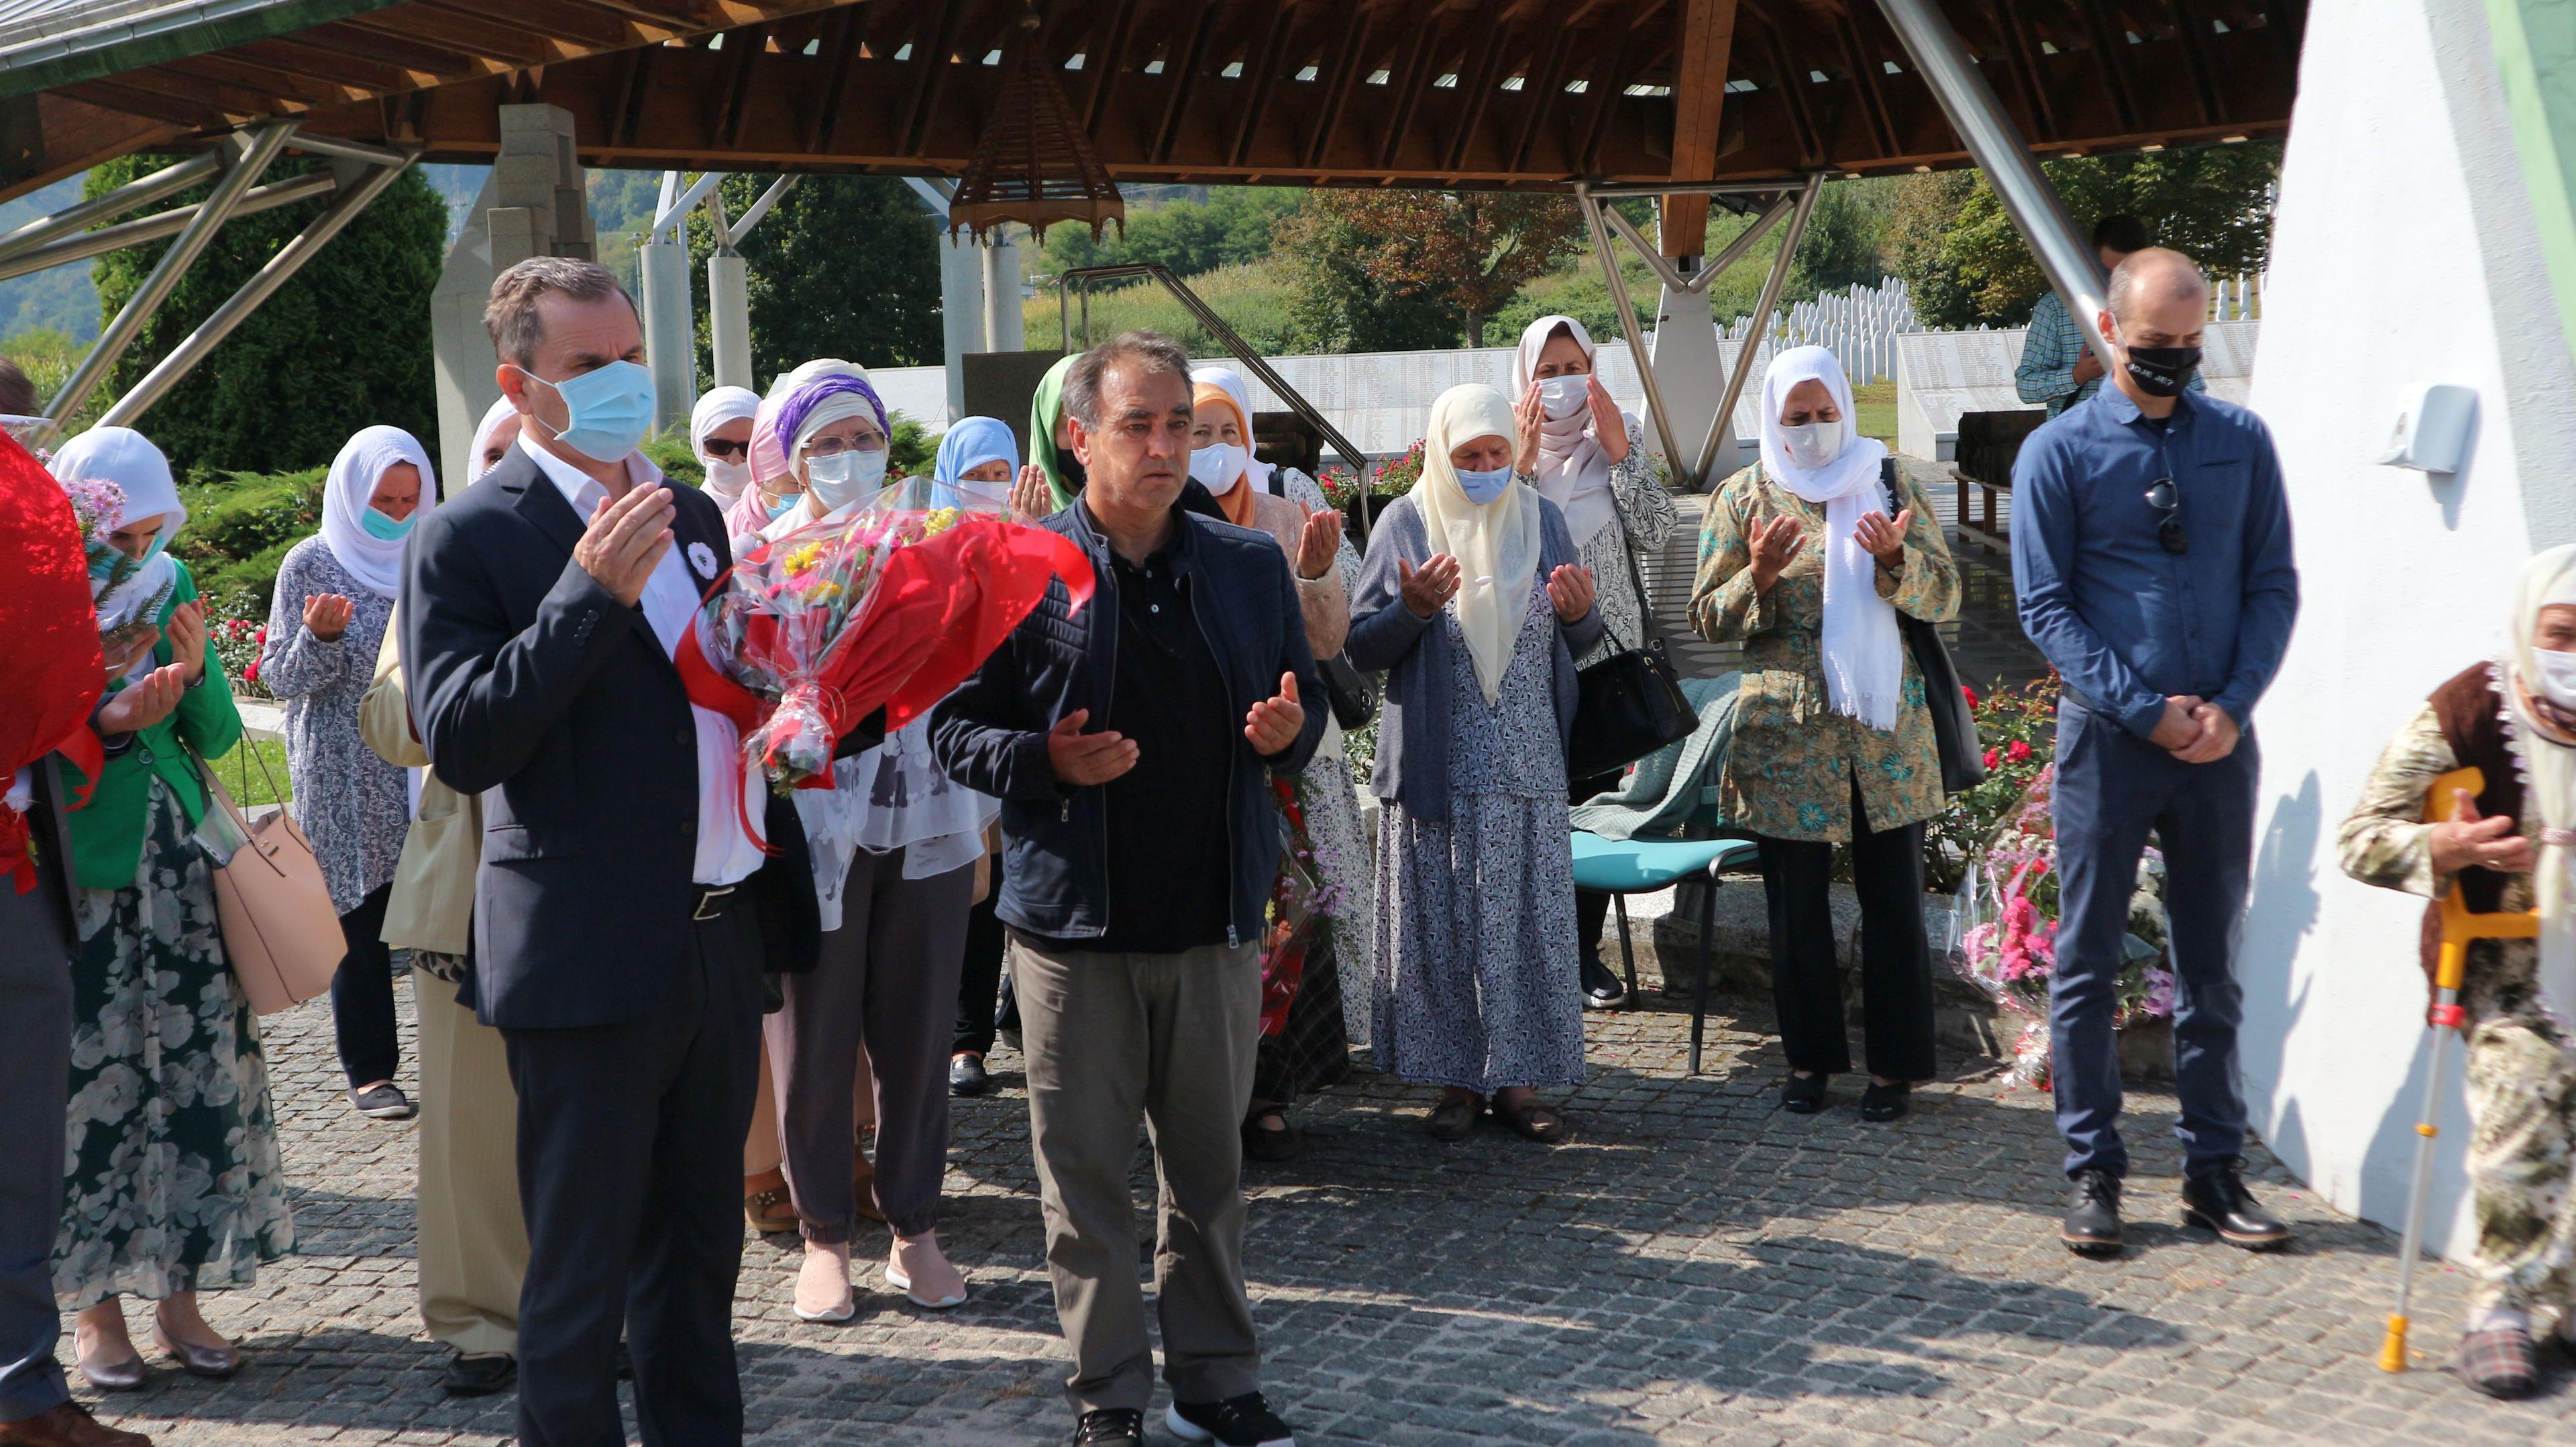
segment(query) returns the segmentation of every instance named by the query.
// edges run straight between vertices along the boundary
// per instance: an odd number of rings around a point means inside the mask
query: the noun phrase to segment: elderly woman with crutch
[[[2357,881],[2436,898],[2424,941],[2425,969],[2432,978],[2446,912],[2452,936],[2497,933],[2514,916],[2538,910],[2537,938],[2477,938],[2467,944],[2458,979],[2437,984],[2436,1029],[2458,1028],[2465,1042],[2471,1135],[2467,1153],[2476,1221],[2475,1288],[2459,1358],[2459,1374],[2474,1390],[2505,1399],[2529,1394],[2539,1383],[2532,1338],[2536,1312],[2554,1309],[2561,1350],[2576,1352],[2576,1189],[2571,1189],[2571,1148],[2576,1146],[2576,1045],[2566,1024],[2576,1006],[2576,910],[2570,909],[2570,871],[2576,862],[2576,634],[2576,546],[2561,546],[2534,557],[2520,574],[2502,656],[2467,668],[2441,686],[2387,746],[2339,834],[2340,863]],[[2404,1303],[2391,1331],[2402,1352]],[[2444,776],[2474,769],[2476,781]]]

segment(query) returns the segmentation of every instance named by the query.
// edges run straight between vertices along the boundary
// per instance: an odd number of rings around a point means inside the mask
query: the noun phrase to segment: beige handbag
[[[321,866],[307,838],[283,807],[254,823],[247,820],[201,757],[198,770],[209,794],[209,805],[196,837],[209,853],[223,943],[232,971],[254,1013],[273,1014],[326,993],[347,947]]]

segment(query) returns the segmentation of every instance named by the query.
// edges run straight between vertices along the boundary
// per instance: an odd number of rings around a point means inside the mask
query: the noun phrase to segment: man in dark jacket
[[[1288,566],[1274,540],[1184,507],[1192,409],[1187,356],[1167,338],[1131,331],[1077,359],[1063,393],[1088,488],[1046,524],[1085,548],[1098,581],[1093,600],[1076,612],[1061,585],[934,717],[934,747],[951,777],[1002,800],[1006,879],[999,901],[1023,1023],[1033,1139],[1059,1316],[1076,1359],[1067,1394],[1080,1418],[1073,1441],[1091,1447],[1140,1445],[1153,1383],[1128,1183],[1139,1111],[1151,1121],[1165,1198],[1155,1280],[1172,1406],[1165,1425],[1184,1440],[1247,1447],[1293,1441],[1259,1393],[1259,1355],[1241,1265],[1240,1121],[1250,1096],[1261,998],[1259,943],[1280,846],[1270,773],[1301,769],[1321,739],[1325,710],[1300,707],[1321,693]]]

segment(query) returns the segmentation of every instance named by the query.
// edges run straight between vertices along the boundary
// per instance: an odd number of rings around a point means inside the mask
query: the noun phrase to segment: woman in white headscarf
[[[716,386],[701,396],[693,408],[690,426],[690,447],[704,469],[704,491],[718,502],[720,508],[731,508],[753,481],[749,455],[755,418],[761,399],[749,389],[737,386]]]
[[[1580,566],[1562,510],[1514,476],[1515,413],[1491,386],[1452,387],[1433,403],[1420,482],[1379,514],[1364,563],[1345,652],[1359,669],[1388,671],[1372,787],[1383,802],[1377,844],[1372,1041],[1378,1067],[1398,1077],[1443,1087],[1425,1127],[1437,1140],[1463,1139],[1484,1112],[1528,1139],[1554,1145],[1568,1134],[1560,1112],[1536,1100],[1536,1088],[1575,1085],[1584,1075],[1580,993],[1566,962],[1575,952],[1571,852],[1562,794],[1575,699],[1574,660],[1604,635],[1589,571]]]
[[[2576,878],[2576,595],[2576,546],[2561,546],[2530,559],[2515,586],[2504,647],[2495,659],[2474,664],[2439,687],[2384,750],[2339,834],[2340,864],[2352,878],[2435,899],[2457,888],[2471,912],[2540,911],[2540,939],[2472,942],[2459,992],[2472,1130],[2467,1153],[2477,1227],[2473,1295],[2458,1367],[2466,1383],[2498,1398],[2528,1395],[2540,1382],[2532,1340],[2535,1312],[2553,1310],[2563,1351],[2576,1352],[2576,1032]],[[2463,767],[2480,770],[2482,790],[2433,800],[2436,780]],[[2428,919],[2420,960],[2431,984],[2437,935]]]
[[[519,435],[520,415],[507,396],[496,400],[483,416],[474,435],[469,452],[469,469],[466,481],[470,484],[495,467],[508,453]]]
[[[1514,356],[1511,387],[1520,424],[1517,470],[1565,512],[1581,563],[1594,574],[1608,635],[1595,651],[1644,646],[1646,608],[1632,563],[1662,550],[1678,518],[1677,504],[1653,474],[1639,419],[1620,410],[1596,374],[1597,350],[1586,328],[1572,317],[1550,314],[1526,326]],[[1612,1008],[1625,1002],[1625,985],[1601,960],[1600,941],[1612,900],[1606,892],[1577,892],[1581,981],[1587,1008]],[[1618,786],[1618,774],[1572,781],[1570,802],[1581,803]]]
[[[1780,352],[1763,379],[1761,461],[1725,481],[1707,512],[1690,612],[1696,631],[1712,642],[1741,641],[1745,653],[1735,737],[1720,780],[1721,802],[1730,821],[1759,835],[1770,921],[1776,1009],[1790,1070],[1782,1108],[1803,1115],[1823,1108],[1829,1076],[1851,1069],[1828,889],[1834,844],[1850,848],[1861,908],[1865,1043],[1872,1080],[1861,1100],[1863,1119],[1888,1122],[1906,1113],[1910,1084],[1935,1075],[1932,983],[1923,922],[1923,823],[1947,807],[1921,675],[1903,644],[1897,613],[1937,623],[1956,617],[1960,580],[1928,498],[1890,464],[1885,446],[1858,434],[1849,384],[1830,350],[1809,346]]]
[[[423,445],[402,429],[376,425],[359,431],[342,447],[325,482],[320,532],[293,546],[281,562],[260,661],[261,681],[285,704],[287,757],[294,795],[292,810],[322,862],[349,949],[331,986],[337,1045],[354,1109],[374,1119],[409,1119],[415,1108],[393,1080],[399,1060],[389,952],[381,938],[385,909],[410,818],[409,776],[368,750],[359,734],[359,712],[400,586],[406,544],[418,521],[436,508],[436,475]]]
[[[144,1385],[148,1374],[129,1334],[122,1296],[153,1299],[157,1343],[190,1374],[222,1378],[238,1370],[242,1356],[200,1313],[197,1292],[251,1286],[258,1266],[294,1249],[267,1074],[257,1028],[225,958],[207,857],[195,834],[211,802],[197,760],[221,758],[238,743],[242,728],[187,567],[166,552],[186,514],[161,451],[129,428],[96,428],[66,444],[51,465],[63,482],[106,481],[123,489],[127,510],[103,548],[141,566],[121,575],[113,560],[95,586],[105,617],[130,619],[151,642],[129,674],[116,680],[97,720],[108,755],[85,806],[68,812],[80,948],[74,961],[67,1167],[52,1276],[60,1304],[77,1312],[74,1356],[94,1389],[127,1391]],[[92,785],[66,764],[71,789]]]

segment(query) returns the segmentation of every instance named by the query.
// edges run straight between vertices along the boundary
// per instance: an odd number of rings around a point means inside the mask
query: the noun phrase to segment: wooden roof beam
[[[1215,29],[1219,6],[1211,0],[1200,5],[1181,64],[1177,68],[1166,66],[1169,88],[1164,110],[1147,153],[1156,163],[1168,163],[1178,140],[1180,120],[1193,93]]]
[[[1241,76],[1250,91],[1240,108],[1239,120],[1226,154],[1230,165],[1243,166],[1246,154],[1270,100],[1282,83],[1276,74],[1290,20],[1290,11],[1286,0],[1269,0],[1265,24],[1261,28],[1258,45]]]
[[[1675,68],[1671,176],[1678,181],[1702,182],[1715,179],[1722,113],[1733,54],[1738,0],[1685,0],[1680,9],[1680,53]],[[1667,256],[1701,255],[1705,249],[1708,198],[1701,196],[1669,196],[1662,199],[1659,247]]]

